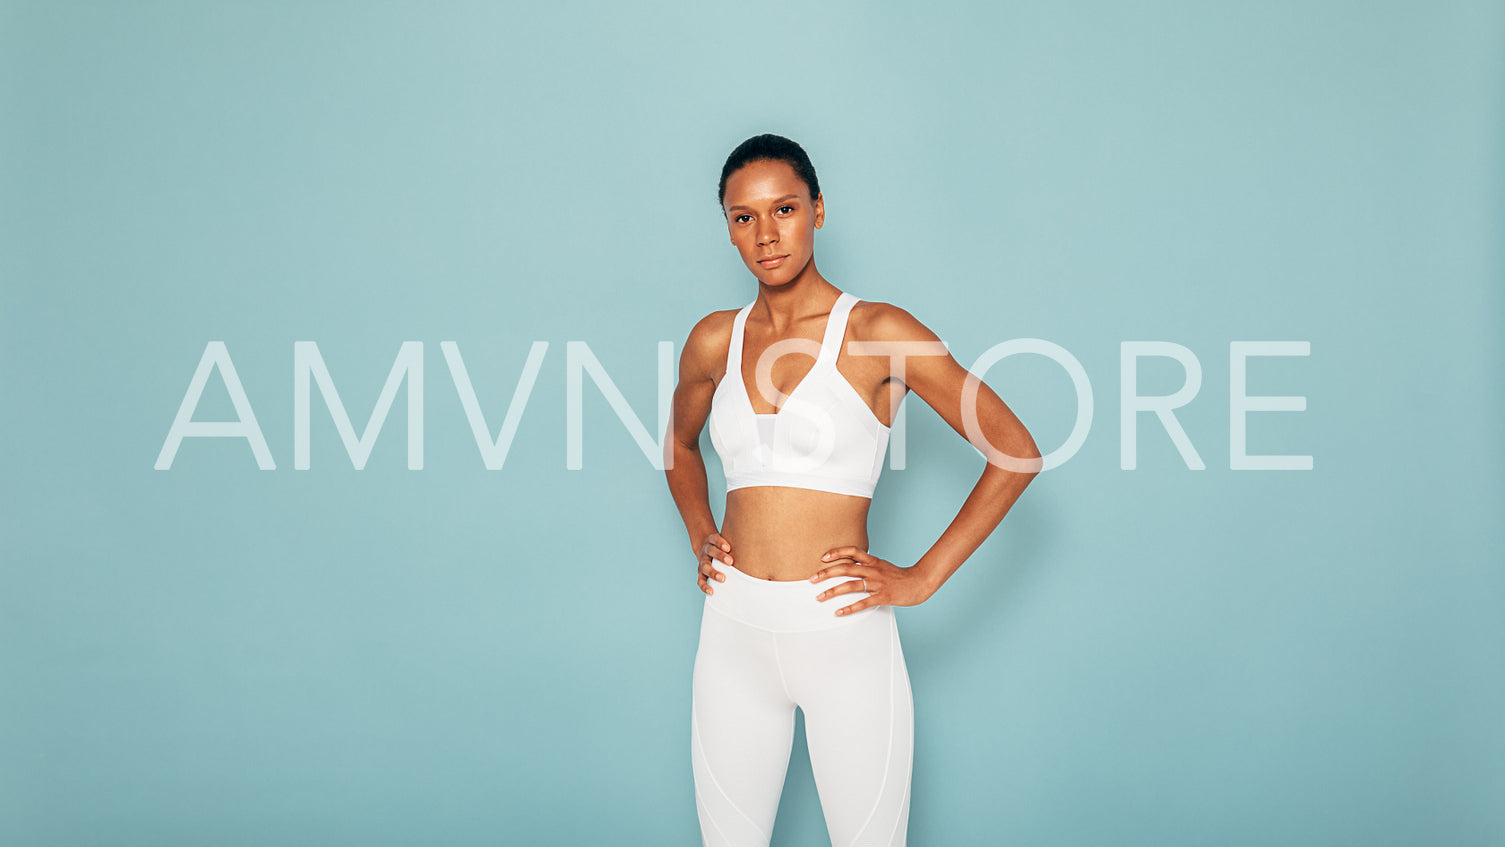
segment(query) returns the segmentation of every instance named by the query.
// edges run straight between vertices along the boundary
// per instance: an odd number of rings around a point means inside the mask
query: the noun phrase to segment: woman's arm
[[[989,386],[972,375],[949,355],[915,357],[907,362],[906,386],[933,408],[959,435],[968,440],[988,459],[982,473],[953,521],[914,567],[922,573],[933,594],[991,534],[1041,469],[1041,454],[1026,427]],[[938,339],[928,328],[904,310],[891,306],[893,314],[885,316],[883,324],[893,324],[887,330],[907,338]],[[973,434],[982,440],[968,439],[967,416],[973,419]],[[969,380],[975,385],[975,392],[968,390]]]
[[[953,522],[912,568],[902,569],[850,546],[828,552],[826,559],[850,558],[857,564],[826,567],[812,577],[813,582],[835,575],[865,576],[884,588],[844,609],[845,613],[876,604],[915,605],[931,596],[992,533],[1042,467],[1040,454],[1027,429],[995,393],[948,355],[911,356],[905,359],[904,386],[919,396],[965,439],[970,415],[974,430],[986,443],[971,442],[989,460]],[[864,323],[864,338],[880,342],[940,342],[937,336],[908,312],[890,304],[872,304],[879,307]],[[847,593],[839,587],[830,594]],[[975,392],[968,388],[969,380],[976,386]]]
[[[714,559],[731,563],[730,545],[721,537],[709,504],[708,484],[704,461],[700,449],[700,434],[709,415],[718,367],[726,348],[723,344],[718,355],[717,334],[730,334],[726,313],[717,312],[703,318],[691,331],[680,356],[679,380],[673,393],[670,428],[664,440],[665,473],[670,492],[684,522],[689,539],[699,561],[700,587],[709,594],[708,578],[725,579],[710,563]]]

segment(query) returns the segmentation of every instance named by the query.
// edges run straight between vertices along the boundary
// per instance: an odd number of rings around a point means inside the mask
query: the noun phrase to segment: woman
[[[695,324],[683,349],[665,458],[668,484],[699,561],[698,584],[706,596],[692,686],[691,751],[699,819],[705,845],[768,845],[792,747],[795,707],[803,708],[813,773],[833,846],[905,844],[913,742],[913,703],[893,607],[917,605],[930,597],[990,534],[1041,467],[1031,435],[1001,400],[950,357],[934,333],[897,305],[860,301],[826,281],[814,262],[814,234],[824,223],[824,204],[813,167],[800,145],[776,135],[759,135],[737,146],[724,165],[718,194],[731,241],[758,282],[756,300],[741,309],[714,312]],[[903,567],[869,553],[866,519],[886,450],[890,424],[901,400],[912,389],[965,438],[969,428],[988,463],[956,518],[918,563]],[[724,524],[718,531],[710,505],[699,434],[707,423],[728,479]]]

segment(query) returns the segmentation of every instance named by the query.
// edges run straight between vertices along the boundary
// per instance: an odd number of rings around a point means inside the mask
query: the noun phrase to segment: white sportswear
[[[796,706],[804,712],[809,755],[832,847],[902,847],[906,844],[913,754],[913,700],[893,606],[883,604],[838,617],[835,610],[870,596],[861,590],[818,601],[815,595],[857,577],[831,577],[820,582],[762,580],[718,561],[726,582],[712,582],[713,593],[706,596],[693,674],[691,749],[698,815],[705,847],[768,847],[792,749]]]
[[[817,360],[775,413],[755,413],[742,371],[745,321],[756,301],[742,308],[734,318],[725,374],[714,390],[708,424],[711,439],[724,468],[728,491],[753,486],[796,487],[871,498],[881,471],[891,433],[836,367],[852,308],[860,299],[843,291],[830,310]]]

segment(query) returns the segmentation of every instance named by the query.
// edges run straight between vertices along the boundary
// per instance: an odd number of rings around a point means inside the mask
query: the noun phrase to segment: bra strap
[[[839,356],[841,343],[844,337],[851,309],[860,299],[847,292],[842,292],[833,306],[829,315],[817,363],[828,362],[834,364]]]
[[[746,319],[756,300],[741,309],[735,316],[727,355],[726,370],[727,375],[735,375],[739,383],[741,382],[741,369],[744,340],[744,329]]]

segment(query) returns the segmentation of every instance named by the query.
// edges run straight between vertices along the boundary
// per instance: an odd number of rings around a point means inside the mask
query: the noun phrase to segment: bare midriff
[[[821,557],[833,548],[851,546],[867,550],[867,517],[871,501],[867,498],[807,489],[770,486],[737,488],[728,493],[721,535],[730,543],[733,566],[745,573],[761,579],[788,581],[806,579],[822,568],[844,560],[822,561]]]

